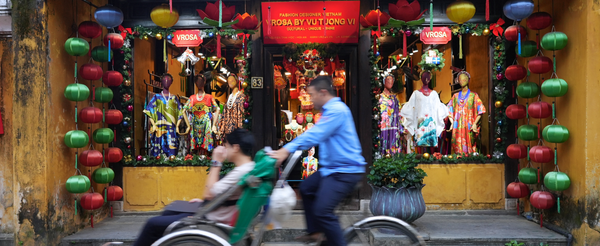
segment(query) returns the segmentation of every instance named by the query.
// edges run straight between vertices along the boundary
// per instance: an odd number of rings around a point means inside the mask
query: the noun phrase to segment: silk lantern
[[[101,152],[97,150],[87,150],[83,151],[79,157],[79,161],[83,166],[90,167],[101,165],[103,160],[103,156]]]
[[[532,161],[539,163],[547,163],[551,162],[554,158],[554,152],[550,147],[544,146],[535,146],[530,149],[529,154],[530,157]]]
[[[106,103],[110,102],[113,98],[113,93],[111,89],[106,87],[99,87],[95,89],[95,99],[94,101],[101,103]]]
[[[539,101],[530,104],[528,109],[529,115],[533,118],[539,119],[546,118],[550,117],[552,113],[552,107],[549,103],[541,101]]]
[[[114,178],[114,172],[111,168],[103,167],[95,170],[92,174],[92,179],[97,183],[102,184],[111,183]]]
[[[560,97],[566,94],[568,90],[568,85],[566,81],[562,79],[558,78],[552,78],[547,80],[542,83],[541,88],[543,94],[549,97]]]
[[[509,105],[506,110],[506,116],[510,119],[516,120],[525,118],[527,113],[526,114],[526,110],[527,110],[525,106],[520,104],[511,104],[513,105]]]
[[[102,82],[108,86],[113,87],[115,87],[121,85],[123,81],[123,74],[122,76],[121,72],[115,71],[106,71],[102,76]]]
[[[458,1],[453,2],[446,8],[446,12],[447,16],[450,20],[459,24],[462,24],[466,22],[472,18],[475,15],[476,9],[472,2],[461,0]]]
[[[508,194],[513,198],[523,198],[529,196],[530,194],[529,187],[528,189],[527,185],[521,182],[513,182],[508,185],[507,189],[506,189]]]
[[[533,125],[522,125],[518,128],[517,132],[518,138],[524,141],[530,141],[537,140],[538,138],[538,130],[537,126]]]
[[[547,173],[544,179],[544,185],[549,189],[555,191],[563,191],[569,188],[571,183],[570,179],[566,173],[560,172],[561,171],[555,172],[551,172]]]
[[[527,24],[526,22],[528,28],[534,30],[540,30],[544,29],[548,27],[552,24],[552,17],[549,13],[543,12],[537,12],[532,14],[527,18]]]
[[[545,56],[538,56],[531,59],[530,60],[528,64],[529,71],[531,71],[531,73],[538,74],[543,74],[552,71],[553,65],[553,60]]]
[[[552,208],[555,204],[556,202],[554,197],[551,192],[543,191],[537,191],[533,193],[532,193],[530,197],[530,202],[533,207],[540,209],[548,209]]]
[[[86,100],[89,96],[90,92],[89,88],[86,85],[77,83],[72,83],[74,84],[70,84],[65,88],[64,95],[68,100],[73,101],[82,101]]]
[[[108,47],[110,48],[108,49],[120,49],[124,44],[124,39],[122,35],[118,33],[108,33],[104,38],[104,45]]]
[[[124,17],[123,16],[123,12],[118,8],[111,5],[106,5],[96,9],[94,16],[97,22],[106,27],[109,29],[119,26],[123,21]]]
[[[566,34],[562,32],[549,32],[542,37],[541,44],[540,44],[543,49],[552,51],[559,50],[563,49],[567,45],[568,41],[568,38]]]
[[[507,147],[507,151],[506,152],[508,157],[512,159],[522,159],[527,157],[527,146],[526,146],[522,144],[512,144]]]
[[[165,4],[163,4],[153,8],[150,14],[151,19],[156,25],[161,27],[164,28],[169,28],[173,26],[178,22],[179,18],[179,14],[177,10],[175,9],[170,9],[169,5]]]
[[[521,57],[532,57],[536,55],[538,51],[537,44],[535,41],[527,40],[529,41],[522,41],[521,47],[521,51],[519,54],[518,47],[515,47],[515,52]]]
[[[507,2],[506,2],[504,6],[503,7],[503,11],[506,16],[510,19],[517,21],[520,21],[526,18],[532,14],[534,9],[534,2],[531,0],[511,0]]]
[[[521,34],[521,38],[525,38],[527,34],[527,29],[526,31],[525,27],[518,25],[514,25],[507,28],[504,33],[506,40],[513,42],[515,42],[519,40],[519,34]]]
[[[123,158],[123,153],[121,149],[119,148],[114,147],[110,147],[110,148],[105,149],[105,160],[110,163],[116,163],[120,162]]]
[[[82,36],[86,38],[93,39],[99,37],[102,33],[102,28],[98,23],[91,21],[84,21],[78,25],[78,33]]]
[[[521,80],[525,78],[527,74],[527,70],[524,66],[520,65],[512,65],[508,67],[507,66],[505,73],[505,75],[508,80],[515,81]]]
[[[113,53],[105,46],[97,46],[92,49],[92,59],[97,62],[108,62],[109,60],[109,54],[112,61]]]
[[[97,128],[93,133],[93,138],[96,143],[103,144],[107,144],[113,141],[114,139],[114,135],[113,131],[109,128]]]
[[[91,187],[91,183],[88,177],[84,175],[76,175],[68,178],[65,184],[66,189],[68,192],[76,194],[83,193],[87,192],[90,188]]]
[[[70,38],[66,41],[64,46],[67,53],[72,56],[82,56],[87,54],[89,50],[89,44],[86,40],[79,38],[72,37],[74,38]]]
[[[106,189],[106,197],[107,201],[118,201],[122,199],[123,195],[123,191],[121,187],[117,186],[108,186]]]
[[[121,111],[120,110],[110,109],[112,110],[108,110],[105,115],[105,123],[112,125],[116,125],[121,123],[123,120],[123,115]]]
[[[537,169],[533,168],[524,168],[519,171],[518,176],[520,181],[526,184],[536,184],[538,180],[537,173]]]
[[[80,111],[79,118],[83,123],[93,124],[101,122],[103,117],[102,111],[98,108],[94,107],[87,107]]]
[[[80,203],[83,209],[88,210],[94,210],[100,208],[101,208],[104,203],[104,200],[101,194],[97,193],[85,193],[80,199]]]
[[[539,87],[536,83],[530,82],[524,82],[526,83],[522,83],[517,86],[516,93],[519,97],[524,98],[533,98],[538,96],[539,94]]]
[[[566,142],[569,138],[570,134],[568,129],[565,127],[561,125],[547,125],[542,132],[542,136],[545,141],[553,143],[562,143]]]
[[[81,148],[87,146],[87,145],[89,141],[89,137],[85,131],[77,130],[73,130],[68,132],[67,132],[64,137],[64,141],[66,145],[70,148]]]
[[[93,63],[89,63],[82,65],[79,69],[79,73],[83,79],[88,80],[97,80],[101,78],[103,73],[102,67]]]

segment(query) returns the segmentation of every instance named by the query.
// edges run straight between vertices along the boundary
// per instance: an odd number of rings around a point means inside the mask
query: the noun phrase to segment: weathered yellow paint
[[[483,209],[503,209],[505,205],[504,192],[504,164],[422,164],[418,166],[428,174],[424,181],[426,185],[422,191],[428,210],[434,210]]]
[[[13,188],[14,180],[13,175],[14,171],[13,162],[13,151],[12,140],[14,137],[12,130],[12,107],[13,101],[12,97],[14,92],[13,75],[13,71],[12,40],[8,39],[0,40],[0,115],[1,113],[4,129],[4,134],[0,136],[0,233],[13,233],[15,229],[15,224],[14,197]]]
[[[124,203],[123,207],[125,211],[150,211],[159,210],[172,202],[176,200],[190,200],[194,198],[202,198],[204,193],[205,184],[207,176],[207,167],[126,167],[123,169],[124,189]]]

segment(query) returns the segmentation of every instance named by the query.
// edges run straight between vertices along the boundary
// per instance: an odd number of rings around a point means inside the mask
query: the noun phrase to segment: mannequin
[[[165,74],[161,79],[161,83],[163,90],[161,93],[154,95],[148,103],[145,110],[143,112],[148,116],[150,124],[150,147],[149,154],[153,156],[163,155],[172,156],[177,154],[179,143],[176,133],[179,133],[175,126],[181,123],[181,117],[180,113],[181,109],[181,104],[177,96],[173,95],[168,91],[173,81],[173,77],[169,74]]]
[[[232,91],[228,98],[224,108],[223,116],[219,124],[219,135],[221,140],[225,136],[223,135],[231,133],[234,129],[243,127],[244,109],[243,104],[245,100],[245,97],[243,93],[238,90],[239,83],[237,78],[234,74],[228,75],[227,82],[228,86],[232,89]]]
[[[401,152],[400,136],[403,131],[401,123],[400,109],[401,109],[399,101],[396,95],[391,90],[395,81],[394,75],[387,75],[384,80],[384,89],[379,98],[379,105],[381,113],[381,127],[380,138],[381,154],[385,155],[390,154],[396,154]]]
[[[305,179],[317,171],[318,167],[318,159],[314,157],[315,152],[315,148],[313,146],[312,148],[308,150],[308,156],[304,158],[303,159],[302,164],[303,170],[302,175],[302,179]]]
[[[459,93],[455,93],[447,106],[450,114],[449,119],[450,123],[452,126],[450,131],[452,131],[452,148],[456,154],[477,152],[476,146],[474,145],[475,139],[475,135],[479,133],[479,125],[481,117],[486,111],[485,107],[482,102],[477,93],[470,91],[468,85],[470,81],[470,74],[464,70],[458,73],[457,79],[462,89]]]
[[[217,134],[217,120],[219,117],[219,108],[214,97],[210,94],[206,94],[204,89],[206,84],[207,78],[211,78],[210,73],[195,76],[195,82],[198,92],[190,97],[190,99],[183,108],[182,114],[187,127],[185,134],[190,134],[190,144],[192,152],[198,152],[199,150],[212,151],[214,147],[213,133]]]

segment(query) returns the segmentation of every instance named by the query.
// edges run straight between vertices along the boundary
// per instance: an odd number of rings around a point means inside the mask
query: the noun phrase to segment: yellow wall
[[[0,218],[0,233],[13,233],[16,225],[15,209],[13,200],[14,196],[13,188],[14,180],[13,151],[12,140],[14,136],[12,129],[12,109],[14,88],[13,81],[12,40],[8,39],[0,40],[0,113],[2,120],[4,130],[4,134],[0,136],[0,210],[3,214]]]

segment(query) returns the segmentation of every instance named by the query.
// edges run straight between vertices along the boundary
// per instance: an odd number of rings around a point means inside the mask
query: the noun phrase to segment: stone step
[[[15,242],[14,235],[12,234],[0,233],[0,246],[15,246]]]

